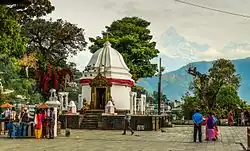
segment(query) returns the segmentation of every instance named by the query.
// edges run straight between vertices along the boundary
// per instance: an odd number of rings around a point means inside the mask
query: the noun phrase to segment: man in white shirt
[[[6,110],[2,113],[4,116],[5,122],[4,126],[5,125],[4,129],[4,133],[5,135],[5,131],[7,130],[7,124],[8,124],[11,117],[11,113],[12,113],[10,109],[11,108],[6,108]]]
[[[5,119],[8,120],[10,119],[11,115],[11,111],[8,107],[2,114],[3,114]]]

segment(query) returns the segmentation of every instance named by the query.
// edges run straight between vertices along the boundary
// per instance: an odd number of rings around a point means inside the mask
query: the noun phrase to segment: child
[[[214,131],[215,133],[215,140],[217,140],[219,133],[218,127],[217,126],[217,122],[216,124],[217,120],[215,116],[216,115],[213,115]]]

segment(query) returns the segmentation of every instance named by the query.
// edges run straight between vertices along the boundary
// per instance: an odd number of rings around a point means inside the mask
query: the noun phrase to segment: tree
[[[29,20],[33,19],[34,17],[38,18],[46,15],[51,13],[51,12],[55,10],[55,7],[51,4],[50,0],[36,0],[26,3],[18,3],[11,5],[8,6],[19,15],[19,18],[22,23],[24,23],[28,21]]]
[[[232,107],[236,105],[239,106],[244,106],[237,93],[237,89],[239,88],[240,82],[240,76],[235,73],[234,65],[233,64],[230,60],[222,59],[217,59],[213,64],[212,68],[210,68],[208,74],[203,74],[199,72],[198,72],[196,68],[190,69],[189,68],[189,73],[195,77],[193,82],[190,84],[192,84],[191,89],[193,92],[195,98],[197,99],[192,100],[196,102],[196,103],[188,101],[187,100],[185,108],[192,106],[192,105],[196,105],[196,107],[193,106],[192,109],[197,108],[197,107],[201,109],[206,113],[208,111],[215,111],[219,117],[221,117],[225,115],[225,114],[224,110],[228,110],[228,106]],[[223,99],[224,96],[226,100]],[[227,105],[224,104],[226,103]]]
[[[158,104],[158,92],[157,91],[153,91],[152,98],[153,96],[154,102],[152,103],[157,104]],[[167,102],[167,96],[165,94],[161,93],[161,100],[165,102],[166,100]]]
[[[17,75],[18,70],[19,72],[19,68],[16,64],[19,57],[20,58],[25,52],[26,51],[25,46],[26,42],[24,38],[21,36],[20,31],[21,31],[20,27],[18,23],[15,19],[15,14],[10,10],[6,7],[2,5],[0,5],[0,34],[0,48],[1,52],[0,57],[0,73],[1,71],[0,77],[3,81],[4,86],[10,86],[11,80],[15,78]]]
[[[31,20],[27,22],[22,26],[22,30],[23,34],[29,38],[28,53],[36,53],[38,57],[38,64],[44,68],[49,64],[53,66],[57,66],[62,63],[66,63],[66,60],[69,55],[76,55],[78,51],[83,51],[87,44],[84,37],[84,31],[82,28],[78,28],[77,26],[66,21],[59,19],[54,22],[51,20],[48,21],[44,19],[38,19],[34,20]]]
[[[20,33],[21,31],[20,27],[18,23],[15,19],[15,14],[10,10],[7,7],[0,5],[0,29],[0,48],[1,52],[0,57],[0,61],[5,62],[10,62],[8,61],[16,57],[21,57],[24,53],[26,49],[25,48],[25,40],[21,35]]]
[[[200,99],[207,103],[208,108],[211,109],[214,107],[215,103],[216,97],[221,87],[229,85],[233,86],[237,89],[238,89],[240,81],[240,79],[239,75],[236,75],[233,63],[229,60],[223,59],[218,59],[213,63],[213,67],[209,69],[209,70],[208,74],[202,74],[197,71],[196,68],[192,69],[189,69],[189,73],[195,77],[194,81],[192,83],[193,86],[191,86],[195,95]]]
[[[236,88],[232,86],[225,86],[221,87],[216,97],[216,107],[222,109],[227,113],[228,111],[233,109],[237,109],[241,103],[240,97],[238,95]]]
[[[156,44],[155,42],[151,42],[152,38],[152,35],[150,35],[150,30],[148,29],[150,22],[137,17],[125,17],[125,18],[113,22],[110,26],[106,26],[106,31],[102,31],[102,37],[98,36],[95,38],[89,38],[90,42],[94,43],[89,47],[89,48],[92,53],[96,52],[98,49],[102,48],[105,41],[109,40],[113,48],[120,52],[123,56],[125,61],[129,68],[133,78],[136,82],[140,78],[142,78],[154,76],[157,71],[157,65],[150,62],[153,58],[157,57],[159,51],[155,48]]]
[[[29,78],[29,70],[30,68],[35,69],[37,69],[37,63],[38,59],[37,58],[36,53],[32,53],[28,55],[26,53],[19,61],[19,65],[23,67],[24,67],[25,73],[27,78]]]

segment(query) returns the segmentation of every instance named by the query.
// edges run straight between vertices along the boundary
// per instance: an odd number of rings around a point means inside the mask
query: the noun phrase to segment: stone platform
[[[183,126],[179,127],[169,128],[164,133],[160,131],[136,131],[132,137],[129,133],[125,136],[121,135],[123,131],[119,131],[81,130],[72,130],[72,133],[70,137],[65,137],[61,136],[53,140],[44,139],[46,140],[26,139],[0,139],[0,150],[3,151],[16,151],[14,150],[23,151],[56,151],[60,150],[83,151],[81,150],[94,151],[112,150],[121,151],[242,151],[243,149],[240,143],[246,145],[246,127],[219,127],[220,131],[220,136],[218,141],[214,142],[193,143],[192,136],[192,126]]]

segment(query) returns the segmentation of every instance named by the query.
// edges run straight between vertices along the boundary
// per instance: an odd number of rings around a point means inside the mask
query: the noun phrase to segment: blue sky
[[[250,39],[250,19],[238,17],[202,9],[178,3],[173,0],[90,0],[74,0],[74,4],[71,0],[51,0],[56,9],[53,13],[48,16],[54,19],[62,18],[77,25],[85,30],[86,38],[100,35],[105,26],[110,24],[115,20],[120,19],[126,16],[138,16],[151,22],[150,28],[155,41],[157,42],[157,47],[165,58],[166,65],[168,71],[176,69],[187,63],[194,61],[207,60],[211,60],[223,57],[231,59],[241,58],[250,56],[250,47],[248,47]],[[233,12],[248,15],[250,15],[250,0],[243,0],[239,1],[235,0],[183,0],[188,2]],[[179,44],[166,45],[166,33],[169,37],[169,27],[173,27],[177,34],[187,40]],[[80,69],[83,69],[91,57],[91,55],[87,50],[70,59],[76,63]],[[209,45],[208,49],[202,51],[200,47],[190,47],[191,43],[196,43],[199,45]],[[170,42],[177,37],[173,37]],[[177,49],[179,53],[175,53]]]

